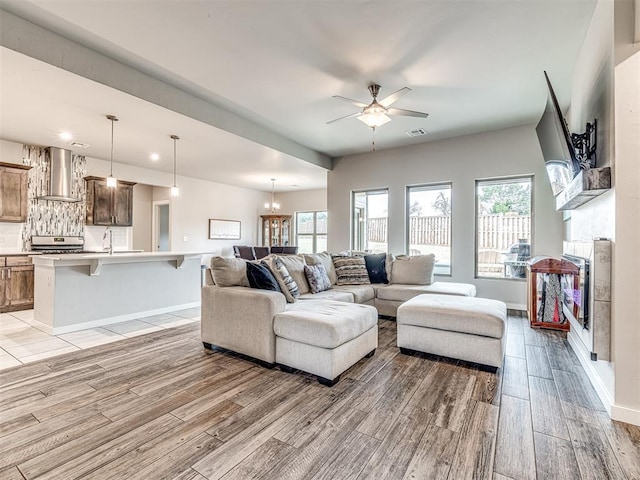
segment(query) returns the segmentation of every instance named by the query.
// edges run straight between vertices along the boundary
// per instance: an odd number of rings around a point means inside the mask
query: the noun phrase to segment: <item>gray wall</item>
[[[475,179],[534,174],[533,255],[561,255],[563,228],[561,213],[555,211],[554,200],[544,168],[544,163],[533,125],[514,128],[438,141],[414,146],[375,152],[338,159],[334,163],[334,169],[328,173],[327,201],[329,214],[329,251],[338,251],[350,248],[350,193],[354,190],[389,187],[389,251],[394,254],[405,253],[405,190],[407,185],[440,182],[453,182],[452,205],[453,210],[452,231],[452,277],[438,277],[444,281],[464,282],[477,284],[478,296],[500,299],[517,308],[524,308],[526,304],[526,283],[522,281],[474,278],[475,226]]]

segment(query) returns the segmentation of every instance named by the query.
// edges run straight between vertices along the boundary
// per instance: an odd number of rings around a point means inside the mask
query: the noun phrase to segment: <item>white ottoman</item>
[[[449,357],[499,368],[503,362],[506,338],[505,329],[507,314],[506,304],[500,301],[482,298],[445,295],[424,294],[410,299],[398,308],[397,317],[397,344],[402,353],[412,350]]]
[[[327,300],[320,300],[312,302],[302,301],[287,305],[287,311],[274,315],[274,330],[276,337],[276,362],[285,372],[297,369],[317,375],[319,383],[331,386],[339,380],[341,374],[364,357],[373,355],[378,343],[377,310],[372,306]]]

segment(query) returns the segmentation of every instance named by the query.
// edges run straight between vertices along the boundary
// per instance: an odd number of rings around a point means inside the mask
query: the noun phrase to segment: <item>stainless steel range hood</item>
[[[47,150],[49,154],[49,173],[48,194],[44,196],[39,197],[39,199],[72,202],[76,202],[80,200],[72,197],[71,192],[73,174],[72,167],[72,151],[55,147],[49,147]]]

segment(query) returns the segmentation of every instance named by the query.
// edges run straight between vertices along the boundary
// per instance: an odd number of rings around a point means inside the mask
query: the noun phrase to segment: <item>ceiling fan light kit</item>
[[[350,103],[362,109],[362,111],[347,115],[327,122],[328,125],[344,119],[354,117],[363,122],[375,132],[376,128],[382,126],[391,121],[390,115],[408,116],[422,118],[426,118],[429,114],[415,111],[395,108],[390,108],[390,106],[411,89],[407,87],[403,87],[380,101],[376,100],[382,86],[376,84],[370,84],[368,88],[373,100],[369,105],[362,102],[338,95],[333,97]],[[372,144],[374,152],[375,150],[375,138]]]

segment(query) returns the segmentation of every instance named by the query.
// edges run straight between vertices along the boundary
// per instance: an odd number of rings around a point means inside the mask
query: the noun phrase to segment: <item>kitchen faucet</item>
[[[103,239],[103,246],[104,244],[104,239],[105,241],[108,235],[109,238],[109,243],[108,252],[110,255],[113,254],[113,232],[111,228],[112,227],[107,227],[104,234]],[[103,248],[104,250],[104,245]]]

